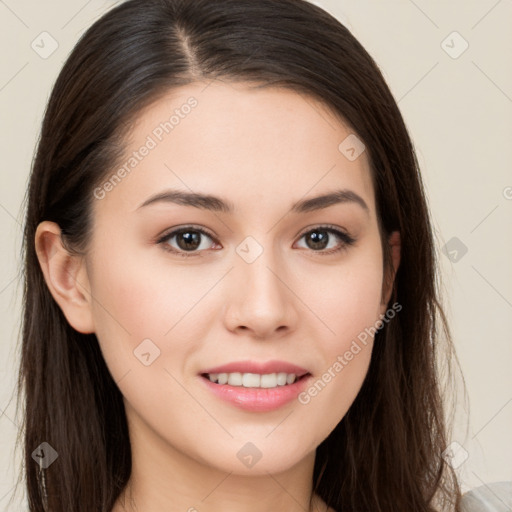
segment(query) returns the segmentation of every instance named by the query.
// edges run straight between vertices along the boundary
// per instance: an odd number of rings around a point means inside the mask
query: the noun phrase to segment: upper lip
[[[204,374],[221,373],[236,373],[234,372],[245,373],[265,374],[280,373],[294,374],[298,377],[308,374],[308,370],[296,365],[283,361],[274,360],[265,362],[245,361],[231,362],[227,364],[206,369],[200,373]]]

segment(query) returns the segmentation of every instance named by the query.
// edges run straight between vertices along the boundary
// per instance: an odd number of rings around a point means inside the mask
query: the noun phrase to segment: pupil
[[[187,250],[196,249],[200,244],[200,233],[187,231],[177,235],[177,242],[181,249]],[[182,240],[185,243],[181,243]]]
[[[310,239],[313,243],[311,248],[318,249],[322,249],[326,247],[328,239],[328,235],[326,231],[324,230],[317,230],[310,233]]]

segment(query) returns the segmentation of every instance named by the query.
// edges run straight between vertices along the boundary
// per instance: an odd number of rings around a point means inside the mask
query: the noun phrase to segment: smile
[[[302,367],[283,361],[254,362],[248,361],[240,361],[205,369],[199,373],[200,380],[206,388],[206,392],[222,402],[243,410],[253,412],[268,412],[281,408],[297,399],[298,395],[305,389],[312,378],[312,374]]]

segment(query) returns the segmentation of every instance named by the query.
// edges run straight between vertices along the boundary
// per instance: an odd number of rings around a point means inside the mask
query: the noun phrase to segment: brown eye
[[[178,254],[186,257],[200,255],[201,252],[211,247],[213,239],[205,230],[193,227],[185,227],[170,232],[161,237],[157,242],[158,243],[163,245],[164,249],[170,252]],[[206,240],[209,239],[210,243]]]
[[[202,234],[201,234],[196,231],[184,231],[186,232],[181,232],[175,235],[177,244],[180,249],[188,251],[197,249],[200,246]]]
[[[306,248],[324,254],[331,254],[347,248],[356,241],[346,233],[334,227],[321,226],[319,227],[308,231],[301,236],[306,242]],[[336,238],[338,241],[336,244]]]
[[[306,240],[310,240],[309,248],[317,250],[322,250],[326,248],[329,241],[331,237],[327,231],[328,230],[316,230],[312,231],[305,235]]]

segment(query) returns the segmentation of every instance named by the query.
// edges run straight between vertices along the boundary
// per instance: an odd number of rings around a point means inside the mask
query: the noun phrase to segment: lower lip
[[[210,391],[223,400],[232,404],[241,409],[254,412],[266,412],[276,410],[294,400],[304,390],[311,375],[309,375],[289,385],[279,386],[272,388],[247,388],[240,386],[233,386],[226,384],[221,385],[211,382],[208,378],[201,376],[200,377]]]

